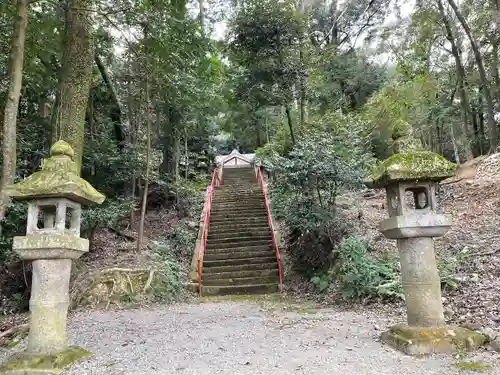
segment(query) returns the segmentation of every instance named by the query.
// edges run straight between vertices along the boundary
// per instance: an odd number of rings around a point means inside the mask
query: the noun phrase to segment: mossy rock
[[[393,155],[375,168],[370,176],[365,182],[369,187],[376,188],[381,188],[393,183],[401,181],[439,181],[445,179],[454,175],[457,167],[456,164],[450,162],[440,155],[436,153],[428,151],[412,151]]]
[[[452,353],[464,351],[471,351],[483,345],[487,342],[487,337],[481,334],[465,328],[453,326],[438,328],[411,327],[401,324],[391,327],[388,331],[383,333],[381,337],[382,341],[396,349],[411,355],[420,355],[436,353]]]
[[[23,374],[27,373],[32,374],[61,374],[64,369],[73,364],[91,356],[91,352],[85,349],[78,347],[69,347],[69,348],[57,354],[44,356],[37,356],[24,353],[18,353],[13,355],[4,363],[0,366],[0,374]]]

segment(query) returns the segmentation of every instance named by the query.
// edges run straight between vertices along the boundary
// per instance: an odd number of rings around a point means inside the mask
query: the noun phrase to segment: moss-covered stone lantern
[[[29,367],[34,363],[48,363],[44,358],[64,358],[66,353],[72,359],[87,351],[68,347],[67,330],[66,326],[69,303],[69,287],[72,259],[76,259],[89,250],[89,241],[80,237],[81,211],[81,204],[102,203],[105,197],[97,191],[86,181],[80,177],[73,160],[74,152],[70,145],[63,141],[58,141],[51,148],[49,158],[44,160],[42,169],[23,181],[7,187],[6,191],[13,199],[28,202],[28,214],[26,235],[14,237],[13,248],[22,259],[32,261],[33,272],[30,305],[30,327],[26,352],[12,356],[2,367],[8,373],[23,373],[29,369],[29,373],[37,373],[37,369]]]
[[[393,327],[381,336],[384,341],[410,354],[423,354],[433,352],[454,350],[457,345],[462,345],[466,348],[482,343],[482,336],[461,328],[446,327],[441,295],[441,282],[435,258],[433,237],[443,236],[451,227],[452,221],[450,216],[437,213],[436,183],[455,174],[456,165],[447,161],[443,156],[427,151],[412,150],[393,155],[376,168],[366,183],[371,188],[386,188],[389,218],[380,224],[380,231],[388,238],[397,240],[400,258],[402,281],[407,309],[407,325],[400,325]]]

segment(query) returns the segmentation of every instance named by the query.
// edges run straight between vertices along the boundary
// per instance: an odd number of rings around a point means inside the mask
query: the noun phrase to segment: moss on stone
[[[483,345],[488,339],[483,335],[465,328],[452,326],[436,328],[411,327],[402,324],[391,327],[388,331],[383,333],[381,337],[382,341],[397,349],[409,354],[416,355],[435,353],[451,353],[459,351],[470,351]]]
[[[393,155],[387,159],[375,168],[368,180],[365,181],[367,185],[377,188],[386,186],[388,184],[400,181],[429,180],[432,181],[438,181],[453,176],[456,170],[456,164],[449,162],[442,156],[436,153],[428,151],[412,151]]]
[[[70,347],[64,351],[54,355],[40,356],[32,355],[25,353],[18,353],[13,355],[4,363],[0,366],[0,373],[12,372],[33,371],[36,373],[36,370],[49,370],[55,374],[60,374],[68,366],[91,356],[91,352],[85,349],[77,347]]]
[[[76,164],[73,160],[74,156],[74,151],[68,143],[63,141],[58,141],[51,147],[51,156],[42,163],[42,169],[21,182],[6,187],[6,192],[11,198],[19,200],[31,200],[43,198],[67,198],[84,204],[93,203],[102,203],[105,197],[91,186],[88,182],[80,177],[78,171]]]
[[[479,362],[459,362],[454,364],[457,368],[469,371],[481,372],[485,372],[489,370],[491,366],[487,364]]]

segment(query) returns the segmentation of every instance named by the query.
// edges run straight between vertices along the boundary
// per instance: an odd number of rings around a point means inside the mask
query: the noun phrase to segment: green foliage
[[[155,274],[155,280],[151,287],[153,295],[159,302],[169,303],[180,299],[185,292],[185,289],[183,283],[185,279],[182,266],[179,260],[172,251],[172,245],[167,243],[156,243],[153,248],[153,258],[157,267]]]
[[[27,219],[27,204],[18,202],[12,202],[9,207],[7,216],[2,223],[2,230],[0,238],[0,264],[7,263],[12,260],[17,258],[12,251],[12,245],[13,237],[17,235],[23,235],[25,234]]]
[[[112,198],[104,201],[103,205],[97,206],[97,205],[89,207],[83,211],[82,220],[82,233],[89,233],[97,227],[103,227],[116,228],[123,218],[128,214],[135,209],[134,202],[130,200],[117,198]]]
[[[350,237],[342,241],[339,247],[339,262],[337,275],[342,285],[342,294],[344,298],[351,299],[375,299],[379,298],[404,299],[404,296],[400,279],[398,263],[397,259],[388,255],[379,258],[369,253],[369,244],[365,241],[358,237]]]
[[[145,155],[138,149],[130,144],[125,144],[122,150],[118,149],[116,142],[111,133],[112,124],[108,123],[89,141],[84,144],[84,156],[82,172],[82,176],[99,191],[109,197],[115,197],[117,191],[122,191],[126,182],[131,181],[133,176],[140,176],[143,172],[145,161]],[[157,163],[153,160],[153,170],[157,170]],[[153,174],[152,181],[156,180],[158,176]]]
[[[207,175],[203,174],[198,174],[191,180],[179,179],[179,180],[168,185],[173,195],[174,193],[177,199],[175,206],[181,218],[187,217],[196,218],[201,214],[201,210],[203,206],[204,198],[203,193],[210,182],[207,182]]]
[[[437,264],[440,276],[442,288],[443,286],[445,288],[456,289],[460,287],[460,280],[456,276],[459,272],[462,266],[465,259],[462,253],[457,254],[452,256],[437,257]]]
[[[311,130],[301,135],[301,139],[285,157],[279,154],[280,146],[269,145],[259,151],[257,157],[264,167],[272,171],[275,177],[270,190],[273,212],[276,218],[282,220],[290,230],[291,253],[296,267],[308,274],[321,269],[328,269],[333,259],[332,252],[336,244],[347,231],[348,226],[336,211],[336,197],[343,192],[361,187],[365,168],[369,160],[363,152],[363,146],[357,133],[341,128],[331,129],[327,120],[322,123],[324,128],[329,128],[328,132],[324,130]]]
[[[186,223],[181,222],[176,225],[170,228],[165,234],[162,240],[163,251],[172,254],[181,259],[185,260],[189,258],[192,254],[193,250],[195,246],[197,234],[197,227],[191,228],[187,227]]]
[[[326,291],[329,287],[332,281],[333,274],[330,272],[326,273],[323,273],[313,276],[310,281],[320,293],[322,293]]]

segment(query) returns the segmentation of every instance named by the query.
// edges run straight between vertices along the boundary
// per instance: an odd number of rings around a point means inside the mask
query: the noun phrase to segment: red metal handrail
[[[279,249],[277,244],[273,225],[271,217],[269,202],[266,185],[265,185],[261,169],[259,166],[257,175],[258,181],[265,199],[265,206],[267,214],[269,228],[271,232],[272,236],[272,245],[275,250],[277,259],[278,265],[280,284],[280,291],[283,292],[283,279],[282,272],[281,259]]]
[[[208,193],[208,199],[205,200],[204,211],[204,215],[202,229],[202,234],[201,241],[200,245],[198,249],[197,259],[198,267],[198,289],[201,296],[201,276],[202,272],[201,261],[201,251],[205,256],[206,252],[206,247],[208,228],[209,230],[213,195],[215,187],[219,181],[219,175],[217,169],[213,169],[212,178]]]

